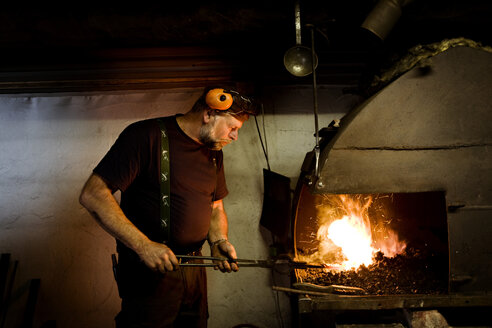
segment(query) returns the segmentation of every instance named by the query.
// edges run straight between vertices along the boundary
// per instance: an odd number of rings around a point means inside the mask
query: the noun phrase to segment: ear
[[[206,110],[204,110],[203,113],[202,121],[206,124],[210,122],[215,115],[215,111],[210,109]]]

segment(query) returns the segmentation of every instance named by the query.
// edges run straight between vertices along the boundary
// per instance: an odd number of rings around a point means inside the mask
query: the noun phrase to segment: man
[[[224,272],[238,271],[235,248],[228,240],[228,223],[222,200],[228,193],[225,181],[222,148],[238,138],[238,131],[250,115],[257,115],[257,110],[251,100],[234,91],[217,88],[207,88],[188,113],[159,119],[148,119],[131,124],[122,132],[112,147],[96,167],[83,188],[79,201],[94,217],[103,228],[117,239],[118,263],[115,269],[119,292],[122,299],[121,311],[116,318],[116,327],[206,327],[208,314],[205,268],[201,267],[181,267],[177,255],[199,255],[204,241],[208,240],[212,256],[230,259],[215,262],[216,268]],[[117,202],[113,195],[116,190],[121,190],[121,205]],[[170,207],[170,219],[166,219],[166,206]],[[166,194],[166,182],[170,189]]]

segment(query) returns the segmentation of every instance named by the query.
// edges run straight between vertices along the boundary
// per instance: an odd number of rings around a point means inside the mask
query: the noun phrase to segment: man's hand
[[[160,271],[158,272],[164,273],[168,271],[174,271],[179,267],[179,263],[175,255],[171,249],[164,244],[159,243],[150,241],[142,247],[142,251],[138,253],[143,262],[150,268],[155,271]]]
[[[233,262],[237,257],[235,249],[233,245],[227,240],[224,240],[211,246],[211,255],[214,257],[225,257],[232,261],[231,262],[226,260],[224,261],[213,261],[217,265],[213,268],[216,270],[218,269],[222,272],[228,272],[235,271],[235,272],[239,270],[237,263]]]

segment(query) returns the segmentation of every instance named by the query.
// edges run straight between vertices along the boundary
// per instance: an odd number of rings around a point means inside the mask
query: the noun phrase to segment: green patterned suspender
[[[160,210],[161,230],[163,238],[162,242],[164,243],[170,241],[170,226],[171,222],[170,217],[170,171],[169,148],[169,142],[164,122],[162,119],[158,119],[158,121],[161,133],[161,144],[160,167]]]

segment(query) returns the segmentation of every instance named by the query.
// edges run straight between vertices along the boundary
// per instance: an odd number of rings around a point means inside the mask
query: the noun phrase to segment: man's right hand
[[[168,271],[174,271],[179,267],[179,263],[175,255],[171,249],[164,244],[150,241],[142,247],[142,251],[138,253],[143,262],[150,268],[155,271],[158,271],[164,273]]]

